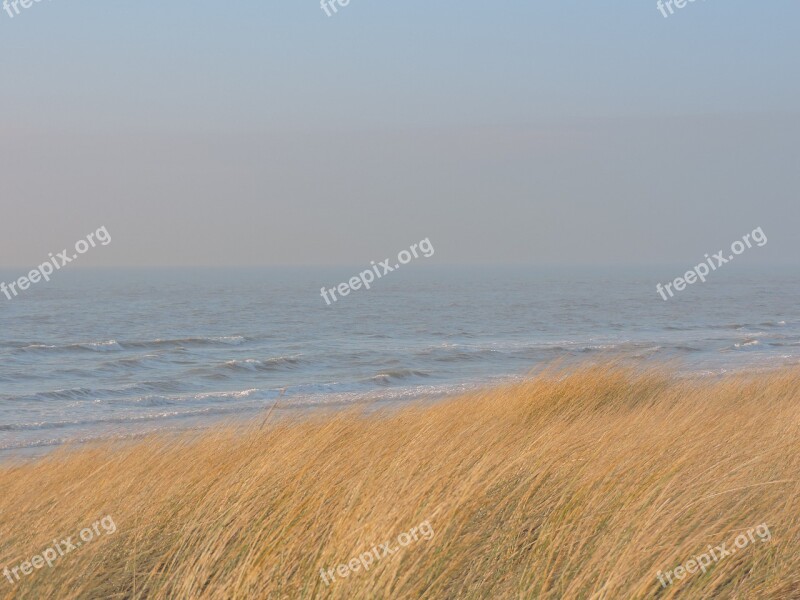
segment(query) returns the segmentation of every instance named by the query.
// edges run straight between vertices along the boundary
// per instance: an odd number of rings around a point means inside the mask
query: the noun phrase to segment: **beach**
[[[797,2],[509,3],[371,2],[174,2],[157,4],[0,0],[5,111],[0,112],[0,600],[800,600],[800,292],[799,113]]]
[[[728,270],[712,284],[664,303],[653,292],[650,271],[444,268],[409,269],[327,306],[317,294],[317,281],[344,281],[352,269],[76,271],[5,307],[8,325],[0,339],[0,409],[0,598],[709,598],[730,597],[791,598],[800,593],[794,547],[800,533],[796,505],[800,424],[800,326],[793,301],[800,284],[797,271]]]

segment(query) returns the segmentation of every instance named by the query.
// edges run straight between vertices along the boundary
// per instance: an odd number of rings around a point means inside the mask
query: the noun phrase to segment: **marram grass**
[[[710,380],[676,378],[668,370],[640,372],[613,365],[544,372],[525,382],[438,402],[378,413],[350,411],[296,420],[270,418],[268,423],[191,435],[150,437],[140,442],[62,450],[38,461],[0,466],[0,569],[20,564],[49,546],[110,514],[117,528],[14,583],[0,577],[0,598],[218,598],[223,599],[560,598],[800,598],[800,370],[784,370]],[[760,524],[770,527],[770,541],[757,541],[664,588],[656,577]],[[340,565],[426,521],[435,533],[326,586],[319,571]]]

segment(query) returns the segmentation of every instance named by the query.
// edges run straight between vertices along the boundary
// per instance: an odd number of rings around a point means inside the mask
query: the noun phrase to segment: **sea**
[[[594,268],[451,266],[411,263],[328,305],[319,290],[333,287],[369,267],[249,268],[65,269],[9,300],[0,294],[0,459],[48,452],[65,444],[141,436],[150,432],[208,429],[233,421],[261,418],[269,409],[281,414],[353,406],[399,406],[416,400],[437,398],[523,378],[544,367],[623,358],[638,366],[668,364],[682,377],[715,377],[738,371],[767,370],[800,363],[800,268],[759,269],[746,264],[730,264],[664,302],[655,285],[670,281],[687,271],[678,267]],[[22,270],[2,269],[0,281],[10,282],[25,274]]]

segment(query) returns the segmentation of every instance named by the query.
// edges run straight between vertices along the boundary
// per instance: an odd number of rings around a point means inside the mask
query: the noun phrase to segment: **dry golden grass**
[[[273,421],[267,426],[175,438],[155,437],[136,444],[62,451],[32,463],[0,468],[0,567],[15,565],[110,513],[118,528],[13,585],[0,578],[0,598],[313,598],[370,599],[393,598],[800,598],[800,371],[783,371],[711,381],[679,380],[658,372],[638,373],[613,365],[544,373],[524,383],[423,406],[369,416],[351,411],[297,422]],[[436,533],[432,540],[413,542],[401,551],[326,587],[318,574],[399,535],[427,519]],[[764,522],[773,536],[769,542],[756,541],[726,558],[663,589],[655,572],[671,570],[695,556]]]

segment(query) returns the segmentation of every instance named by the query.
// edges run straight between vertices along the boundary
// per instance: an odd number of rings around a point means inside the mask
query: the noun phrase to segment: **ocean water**
[[[375,282],[373,289],[357,291],[328,307],[318,290],[346,280],[364,268],[246,269],[63,270],[49,283],[38,283],[11,301],[0,295],[0,457],[50,449],[64,443],[138,434],[151,431],[211,427],[224,420],[252,417],[276,404],[278,411],[344,406],[359,402],[401,403],[420,397],[433,397],[524,376],[530,370],[558,359],[572,361],[621,355],[644,364],[668,359],[686,374],[711,375],[742,369],[766,369],[800,362],[800,271],[794,269],[763,271],[732,264],[666,302],[655,292],[655,284],[679,277],[685,269],[553,269],[422,266],[413,263]],[[24,273],[4,269],[0,281],[11,281]]]

